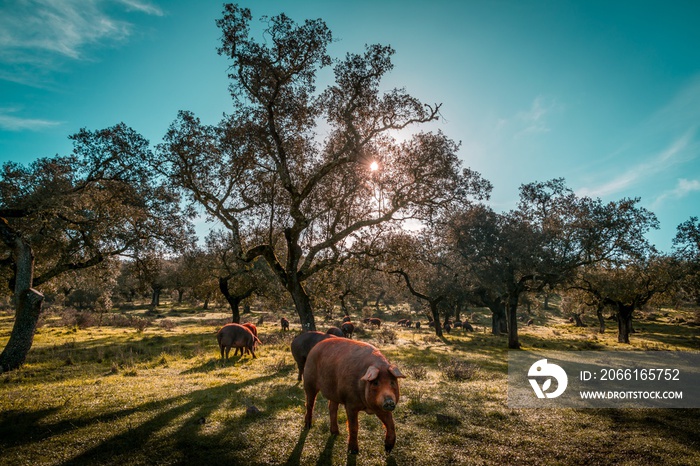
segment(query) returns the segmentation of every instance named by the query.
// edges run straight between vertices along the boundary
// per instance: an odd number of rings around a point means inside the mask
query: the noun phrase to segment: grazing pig
[[[335,435],[339,433],[337,414],[339,404],[344,404],[347,415],[349,435],[348,446],[349,452],[355,454],[359,452],[358,439],[358,415],[361,410],[376,415],[386,427],[385,450],[388,454],[395,446],[396,436],[392,412],[399,400],[399,387],[398,378],[405,377],[395,365],[390,364],[377,348],[367,343],[344,339],[330,338],[317,343],[309,353],[304,370],[304,388],[306,396],[306,406],[305,425],[306,429],[311,428],[314,404],[319,390],[329,402],[330,422],[331,433]]]
[[[379,330],[381,323],[381,319],[377,318],[365,318],[363,321],[363,323],[369,324],[371,328],[372,327],[376,325]]]
[[[229,357],[230,348],[244,348],[252,354],[253,358],[256,358],[255,353],[255,344],[261,342],[248,328],[236,323],[233,323],[224,325],[217,333],[217,339],[220,349],[222,359]]]
[[[415,324],[415,328],[418,329],[422,328],[421,327],[421,322],[419,321],[418,320]]]
[[[401,319],[397,321],[397,325],[400,326],[406,326],[407,322],[409,322],[409,319]]]
[[[341,337],[345,336],[344,335],[343,331],[340,328],[333,326],[329,328],[326,333],[329,334]]]
[[[280,321],[281,327],[283,331],[289,330],[289,322],[286,318],[282,317]]]
[[[312,348],[319,342],[329,338],[337,338],[333,335],[328,333],[323,333],[315,331],[309,331],[300,334],[294,338],[291,344],[291,350],[293,357],[297,364],[299,372],[298,373],[298,381],[301,381],[307,357]],[[340,336],[342,337],[342,331]]]
[[[351,339],[355,328],[353,323],[351,322],[346,322],[341,325],[341,330],[343,334],[344,337],[349,338]]]
[[[253,335],[257,337],[258,334],[256,325],[248,322],[241,325],[249,329]],[[240,348],[236,347],[234,352],[234,356],[237,356],[240,350],[241,356],[248,354],[248,350],[243,348]],[[257,347],[257,343],[255,346]]]
[[[462,323],[462,327],[464,331],[468,331],[473,332],[474,330],[473,326],[468,322],[467,323],[466,321]]]

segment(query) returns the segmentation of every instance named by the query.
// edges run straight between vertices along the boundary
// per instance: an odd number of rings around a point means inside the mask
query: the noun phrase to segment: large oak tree
[[[153,156],[147,141],[130,128],[120,124],[113,127],[97,131],[82,130],[73,136],[74,148],[72,155],[40,159],[26,166],[13,163],[4,163],[0,177],[0,266],[10,290],[13,294],[16,312],[12,334],[0,357],[0,369],[6,370],[16,369],[23,363],[31,347],[43,299],[41,287],[65,273],[94,266],[112,257],[123,256],[136,256],[159,245],[177,246],[188,240],[191,227],[181,209],[178,195],[153,176],[148,163]]]
[[[304,284],[314,274],[358,254],[388,224],[407,219],[428,220],[439,207],[477,190],[480,178],[469,170],[462,170],[456,153],[459,146],[440,132],[407,134],[408,128],[438,119],[440,106],[425,104],[402,89],[382,90],[381,81],[392,68],[392,47],[371,44],[361,53],[350,53],[339,59],[330,58],[327,49],[333,35],[321,19],[296,23],[284,14],[262,20],[266,30],[259,41],[251,35],[251,11],[228,3],[218,24],[222,31],[222,45],[218,52],[230,59],[230,90],[233,101],[232,111],[218,125],[205,125],[191,113],[182,111],[168,132],[160,152],[165,163],[158,168],[164,170],[185,193],[230,232],[239,249],[238,254],[247,261],[262,255],[293,300],[304,329],[315,330],[312,303]],[[323,90],[316,89],[318,71],[332,66],[332,76]]]

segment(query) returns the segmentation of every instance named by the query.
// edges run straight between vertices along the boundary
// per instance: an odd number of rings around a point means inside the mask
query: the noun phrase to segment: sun
[[[376,161],[372,161],[369,167],[371,171],[377,171],[379,169],[379,165]]]

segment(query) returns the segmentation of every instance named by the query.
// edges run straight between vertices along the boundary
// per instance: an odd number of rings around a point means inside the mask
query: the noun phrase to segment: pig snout
[[[382,405],[382,409],[385,411],[392,411],[394,410],[396,406],[396,402],[391,398],[386,397]]]

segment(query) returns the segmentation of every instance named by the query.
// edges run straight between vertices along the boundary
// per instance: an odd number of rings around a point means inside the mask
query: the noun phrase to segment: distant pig
[[[329,338],[337,338],[333,334],[317,332],[318,331],[309,331],[300,334],[294,338],[291,344],[291,350],[293,357],[297,364],[298,368],[298,381],[301,381],[306,361],[309,353],[314,346],[319,342]]]
[[[289,330],[289,322],[287,318],[282,317],[280,321],[281,327],[282,330],[284,331]]]
[[[228,359],[230,350],[232,348],[242,348],[247,350],[255,359],[255,345],[261,341],[247,328],[241,325],[234,323],[230,323],[222,327],[217,333],[217,339],[220,349],[222,359]]]
[[[341,337],[345,336],[344,335],[344,334],[340,328],[333,326],[329,328],[326,333],[329,334]]]
[[[381,325],[381,319],[377,318],[365,318],[364,320],[363,318],[363,323],[369,324],[371,328],[372,327],[375,326],[379,329]]]
[[[341,325],[341,330],[343,334],[346,338],[351,338],[355,328],[354,324],[351,322],[346,322]]]
[[[348,449],[351,454],[359,453],[358,438],[359,421],[357,416],[361,410],[376,415],[382,422],[386,428],[385,450],[388,454],[394,447],[396,439],[395,428],[392,412],[399,400],[399,387],[398,378],[405,377],[395,365],[390,364],[377,348],[367,343],[338,338],[329,338],[317,343],[308,354],[303,375],[306,404],[305,427],[311,428],[314,404],[319,390],[329,402],[330,422],[330,432],[335,435],[339,433],[337,414],[339,404],[344,404],[347,415],[349,434]]]

